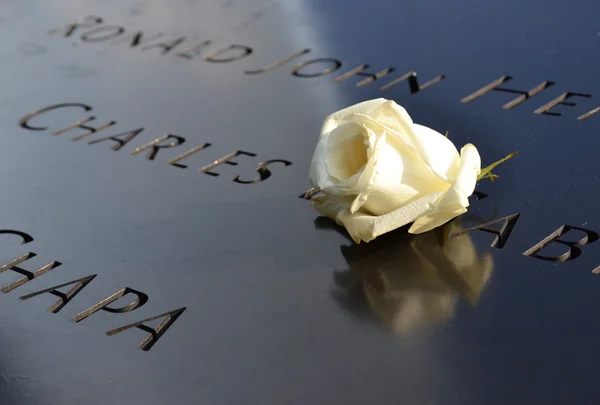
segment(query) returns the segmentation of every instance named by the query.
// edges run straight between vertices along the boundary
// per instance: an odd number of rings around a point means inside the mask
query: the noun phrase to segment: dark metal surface
[[[598,232],[598,162],[600,114],[577,119],[600,105],[597,68],[600,64],[600,7],[596,1],[438,1],[388,2],[271,0],[243,1],[14,1],[0,4],[0,169],[3,192],[0,229],[22,231],[35,238],[24,246],[14,234],[0,234],[0,258],[5,264],[31,251],[37,255],[18,265],[31,272],[55,260],[62,263],[43,275],[0,295],[0,401],[1,405],[74,404],[461,404],[590,404],[599,402],[596,350],[600,328],[596,318],[600,302],[600,276],[592,272],[600,263],[600,244],[591,232],[580,256],[560,263],[522,254],[564,224]],[[378,96],[393,99],[405,106],[415,121],[448,133],[457,146],[473,141],[487,164],[517,149],[521,154],[498,170],[499,181],[477,186],[489,197],[476,202],[456,225],[464,228],[515,213],[521,214],[504,248],[489,247],[494,235],[475,230],[439,248],[434,234],[410,239],[402,230],[357,247],[321,219],[299,195],[308,188],[307,169],[323,117],[346,106]],[[147,351],[137,348],[149,333],[136,327],[108,336],[105,332],[184,307],[184,311]],[[504,75],[513,77],[501,87],[528,91],[544,81],[555,83],[512,109],[501,108],[520,94],[492,91],[467,104],[460,100]],[[29,294],[93,275],[98,275],[55,314],[47,311],[60,297],[46,293],[22,300]],[[363,63],[374,73],[391,66],[395,72],[359,88],[357,76],[337,83],[333,79]],[[186,139],[181,146],[160,149],[152,161],[148,149],[133,155],[129,152],[169,133]],[[442,74],[446,78],[412,94],[406,81],[382,91],[379,87],[410,71],[417,72],[420,85]],[[55,136],[51,133],[92,115],[89,125],[116,124],[74,142],[72,138],[86,131],[78,127]],[[60,108],[32,117],[28,125],[48,130],[30,130],[18,124],[25,115],[59,103],[84,103],[93,109]],[[141,30],[147,36],[164,33],[162,48],[116,41]],[[251,54],[229,62],[214,62],[227,54],[210,55],[233,44],[253,49]],[[129,312],[87,311],[126,287],[142,295],[129,294],[107,306]],[[116,152],[114,141],[91,141],[143,127],[143,131]],[[343,64],[337,71],[318,77],[301,77],[337,64],[331,60],[294,69],[300,62],[331,57]],[[238,165],[219,165],[215,177],[198,170],[235,151],[246,151],[233,159]],[[104,19],[98,26],[51,31],[87,15]],[[312,51],[265,73],[245,74],[308,48]],[[565,92],[577,93],[552,110],[561,116],[533,112]],[[269,164],[271,176],[251,185],[232,181],[260,179],[255,166],[270,159],[287,160]],[[186,168],[167,163],[185,151],[205,143],[212,144],[180,161]],[[0,285],[6,286],[23,276],[12,270],[0,272]],[[554,242],[542,254],[558,256],[568,248]],[[582,242],[583,231],[573,230],[562,239]],[[199,54],[177,54],[209,40]],[[77,323],[69,319],[82,312],[89,316]],[[167,49],[181,35],[185,41]],[[146,323],[153,328],[164,318]],[[97,27],[112,27],[85,35]]]

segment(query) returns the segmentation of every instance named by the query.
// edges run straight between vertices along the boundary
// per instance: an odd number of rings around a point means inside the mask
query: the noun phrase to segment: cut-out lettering
[[[101,42],[110,40],[119,37],[125,33],[125,28],[121,26],[113,25],[103,25],[105,26],[98,27],[86,32],[81,35],[81,40],[84,42]]]
[[[555,231],[523,253],[523,255],[537,258],[543,260],[557,262],[563,262],[575,259],[583,253],[582,246],[595,242],[600,236],[599,234],[591,230],[580,227],[567,225],[563,225]],[[558,256],[545,256],[538,254],[551,243],[556,243],[566,246],[569,250]],[[569,241],[558,238],[573,230],[584,232],[585,236],[574,241]]]
[[[142,51],[146,51],[148,50],[157,48],[162,49],[162,53],[165,54],[169,52],[176,47],[185,41],[186,36],[182,36],[182,37],[177,38],[167,42],[159,42],[150,44],[145,46],[141,48]]]
[[[318,188],[313,187],[311,188],[300,195],[297,197],[299,198],[307,200],[311,200],[313,196],[321,192]]]
[[[476,197],[477,201],[482,200],[488,197],[488,194],[481,192],[477,190],[474,190],[473,193],[474,196]]]
[[[150,149],[147,155],[147,160],[154,160],[159,150],[163,148],[171,148],[182,144],[186,141],[183,137],[171,134],[167,134],[148,143],[137,148],[130,152],[130,155],[137,155],[145,150]],[[171,139],[174,141],[164,144],[160,143],[169,139]]]
[[[28,294],[19,298],[22,300],[26,300],[47,293],[59,297],[59,300],[54,304],[48,308],[48,311],[52,313],[57,313],[65,306],[82,290],[97,276],[95,274],[90,276],[85,277],[72,281]],[[65,293],[57,290],[61,288],[74,284],[74,286]]]
[[[250,75],[262,73],[267,72],[283,65],[299,57],[309,53],[311,50],[307,48],[303,50],[280,60],[267,65],[262,68],[254,70],[246,70],[245,73]]]
[[[70,37],[78,28],[82,28],[86,29],[97,25],[102,24],[103,20],[101,17],[93,16],[86,16],[72,23],[64,25],[60,27],[49,30],[48,33],[50,35],[64,30],[64,37]]]
[[[513,79],[511,78],[513,77],[505,75],[488,84],[471,94],[461,99],[461,103],[469,103],[492,91],[507,92],[516,94],[520,94],[520,96],[503,105],[502,108],[506,110],[511,109],[519,105],[525,101],[540,93],[542,91],[555,84],[554,82],[544,81],[528,91],[509,89],[498,87],[501,85]]]
[[[314,59],[303,62],[295,66],[291,73],[293,75],[297,77],[306,78],[311,78],[323,76],[331,73],[341,68],[342,62],[337,59],[331,58],[317,58],[319,59]],[[325,63],[329,64],[329,66],[320,70],[310,73],[303,73],[299,71],[302,69],[304,69],[311,65],[318,64],[320,63]]]
[[[60,266],[62,263],[55,261],[53,261],[33,272],[29,271],[17,266],[19,264],[37,255],[33,252],[29,252],[4,265],[0,266],[0,274],[9,270],[25,276],[9,284],[0,287],[0,292],[7,293],[23,285],[28,282],[45,274],[55,268]]]
[[[417,78],[417,73],[413,71],[410,71],[386,84],[380,87],[382,91],[386,90],[405,80],[408,80],[409,90],[412,95],[431,86],[443,80],[447,76],[443,75],[440,75],[432,79],[421,85]]]
[[[13,235],[17,236],[21,238],[21,244],[26,244],[31,242],[35,239],[32,236],[24,232],[13,230],[3,229],[5,230],[0,230],[0,235]]]
[[[168,161],[168,164],[181,168],[187,168],[188,166],[183,164],[177,163],[195,153],[200,151],[211,146],[211,144],[209,143],[203,143],[205,144],[201,145],[195,147]]]
[[[49,106],[38,110],[32,113],[26,115],[20,119],[19,123],[21,127],[28,130],[37,131],[43,131],[48,129],[48,127],[35,127],[30,125],[29,122],[32,118],[47,112],[58,109],[76,107],[81,108],[85,111],[89,111],[93,108],[85,104],[79,103],[62,103]]]
[[[93,127],[85,124],[95,119],[94,115],[78,121],[64,128],[52,132],[52,136],[57,136],[76,128],[87,130],[81,134],[71,138],[76,141],[84,138],[90,135],[107,128],[116,124],[116,121],[110,121],[103,124],[97,127]]]
[[[572,107],[576,105],[575,103],[564,101],[570,98],[575,96],[585,98],[589,98],[592,96],[587,94],[568,92],[566,92],[539,108],[534,111],[535,114],[541,114],[555,116],[561,116],[562,114],[551,110],[559,105],[569,106]]]
[[[149,351],[186,309],[185,307],[174,310],[133,323],[106,332],[106,336],[112,336],[132,328],[137,328],[150,334],[140,343],[139,348],[145,351]],[[150,327],[144,324],[161,318],[165,318],[166,319],[155,328]]]
[[[203,59],[208,62],[215,63],[225,63],[234,61],[239,60],[250,55],[254,51],[250,47],[242,45],[233,44],[226,48],[221,49],[214,52],[204,57]],[[223,55],[227,55],[228,53],[234,55],[226,57],[223,57]]]
[[[580,120],[584,120],[600,112],[600,106],[591,110],[584,114],[583,114],[576,119]]]
[[[68,126],[58,130],[52,132],[52,135],[55,136],[61,135],[61,134],[86,123],[91,121],[95,119],[95,117],[94,116],[90,116],[82,119],[73,123]]]
[[[375,73],[369,73],[364,71],[369,68],[369,64],[363,64],[335,78],[333,82],[340,83],[352,77],[356,76],[365,77],[365,78],[357,82],[356,85],[357,87],[361,87],[371,83],[382,78],[395,71],[395,69],[391,67],[387,68]]]
[[[121,313],[130,312],[144,305],[149,300],[148,295],[142,292],[127,287],[120,290],[103,300],[71,318],[72,321],[79,322],[87,318],[96,312],[102,310],[113,313]],[[112,303],[127,295],[128,294],[132,294],[136,296],[136,299],[130,303],[122,307],[116,308],[112,308],[108,306]]]
[[[257,165],[256,170],[259,175],[260,176],[251,180],[242,180],[239,175],[233,178],[233,181],[238,183],[245,184],[250,184],[257,183],[263,181],[267,179],[272,175],[271,171],[267,167],[268,165],[274,163],[283,163],[286,167],[293,164],[287,160],[275,159],[273,160],[269,160],[262,162]]]
[[[134,48],[134,47],[146,45],[158,39],[162,38],[164,34],[162,33],[155,34],[150,37],[146,37],[142,31],[137,31],[139,32],[127,34],[121,37],[110,42],[112,44],[117,44],[125,42],[129,42],[130,47]]]
[[[510,236],[510,235],[518,220],[520,215],[519,212],[511,215],[481,224],[480,225],[451,234],[452,237],[456,237],[470,232],[476,230],[482,231],[496,235],[496,237],[490,246],[500,249],[504,247]],[[499,229],[490,228],[491,225],[495,225],[502,222],[502,224]]]
[[[199,56],[204,50],[204,49],[212,44],[212,41],[208,40],[205,41],[201,43],[185,49],[180,52],[176,53],[176,56],[182,57],[187,59],[191,59],[196,56]]]
[[[90,145],[109,140],[117,143],[111,147],[115,151],[119,150],[128,143],[140,133],[145,129],[143,128],[139,128],[137,129],[123,132],[115,135],[97,139],[92,141],[88,142]]]
[[[238,156],[243,155],[254,157],[256,154],[249,152],[242,151],[238,150],[227,155],[221,158],[216,160],[210,164],[203,167],[199,170],[202,173],[207,174],[213,176],[219,176],[219,173],[211,172],[210,170],[214,169],[214,168],[223,164],[236,165],[239,163],[230,160]]]

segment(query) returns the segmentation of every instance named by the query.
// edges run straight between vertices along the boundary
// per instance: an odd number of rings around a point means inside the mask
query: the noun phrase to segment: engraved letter
[[[320,193],[320,189],[314,187],[306,191],[302,194],[297,197],[299,198],[309,200],[311,200],[313,196],[319,193]]]
[[[81,134],[71,138],[75,141],[82,139],[96,132],[100,131],[109,127],[116,124],[116,121],[110,121],[103,124],[97,127],[93,127],[84,124],[95,119],[95,116],[90,116],[74,123],[66,127],[53,132],[52,131],[52,135],[57,136],[62,134],[72,129],[77,128],[85,129],[86,131]]]
[[[55,286],[20,297],[21,300],[25,300],[47,293],[57,296],[60,299],[54,304],[48,308],[48,312],[57,313],[79,293],[84,288],[96,277],[96,274]],[[74,284],[76,285],[65,293],[64,293],[56,289],[68,286]]]
[[[227,155],[217,160],[212,163],[201,168],[199,171],[206,174],[213,176],[218,176],[220,173],[209,172],[216,167],[221,165],[225,163],[231,165],[237,165],[238,163],[230,160],[240,155],[245,155],[254,157],[256,154],[248,152],[240,151],[238,150]]]
[[[517,90],[501,88],[498,86],[507,82],[513,78],[505,75],[483,87],[471,94],[461,99],[461,103],[469,103],[493,90],[497,91],[506,92],[522,95],[503,105],[502,108],[506,110],[511,109],[515,107],[549,87],[555,84],[555,82],[545,81],[536,86],[528,91]]]
[[[482,200],[488,197],[489,196],[485,193],[481,192],[477,190],[474,190],[473,193],[474,196],[476,197],[477,201]]]
[[[37,255],[32,252],[30,252],[4,265],[0,266],[0,274],[8,270],[10,270],[25,276],[9,284],[0,287],[0,292],[7,293],[40,276],[61,265],[61,262],[53,261],[37,270],[33,272],[28,271],[17,266],[19,264]]]
[[[153,346],[165,333],[186,309],[185,307],[171,311],[127,325],[106,332],[106,335],[111,336],[124,331],[135,327],[150,334],[142,342],[139,347],[141,349],[148,352]],[[167,318],[155,328],[150,327],[144,324],[145,323],[158,319],[166,317]]]
[[[21,237],[22,241],[21,244],[24,244],[32,242],[34,240],[33,237],[26,233],[20,231],[12,230],[0,230],[0,235],[5,234],[10,234],[15,235]]]
[[[149,152],[147,156],[148,160],[154,160],[158,152],[162,148],[169,148],[177,146],[185,142],[185,138],[175,135],[169,134],[162,137],[156,139],[131,151],[129,155],[135,155],[149,148],[153,148]],[[171,142],[164,145],[160,145],[161,142],[166,140],[172,138],[177,142]]]
[[[406,73],[398,78],[380,87],[380,91],[384,91],[401,82],[408,79],[409,89],[411,94],[414,94],[430,86],[439,82],[445,78],[445,75],[440,75],[430,80],[422,85],[419,84],[417,77],[417,72],[411,71]]]
[[[186,168],[189,166],[178,163],[180,161],[190,156],[195,153],[204,149],[211,146],[211,144],[209,143],[203,143],[205,144],[201,145],[195,147],[168,161],[169,164],[180,168]]]
[[[71,318],[72,321],[79,322],[85,319],[99,310],[107,311],[113,313],[123,313],[132,311],[144,305],[148,300],[148,295],[142,292],[127,287],[122,289],[98,303],[85,310]],[[108,307],[108,305],[116,301],[129,293],[136,295],[136,299],[124,307],[115,308]]]
[[[186,37],[182,35],[182,37],[177,38],[169,42],[160,42],[148,45],[141,48],[144,51],[154,48],[160,48],[163,50],[162,53],[165,54],[169,52],[184,41]]]
[[[241,59],[249,55],[253,52],[252,48],[243,45],[239,45],[233,44],[226,48],[224,48],[204,57],[204,60],[214,63],[225,63]],[[236,55],[235,54],[232,56],[223,58],[215,58],[216,56],[220,56],[228,52],[237,50],[242,51]]]
[[[453,238],[470,232],[476,230],[480,230],[486,232],[495,234],[496,237],[490,246],[497,248],[502,249],[508,240],[511,233],[519,218],[520,214],[518,213],[501,218],[455,233],[450,234]],[[488,226],[493,225],[502,222],[501,227],[497,230]]]
[[[115,152],[119,150],[129,142],[137,135],[145,129],[143,128],[137,128],[139,129],[124,132],[111,136],[102,138],[88,142],[89,145],[94,144],[108,140],[112,140],[118,144],[112,146],[112,148]],[[124,136],[125,136],[122,140],[118,137]]]
[[[100,42],[108,40],[113,39],[120,36],[125,32],[125,28],[121,26],[113,25],[108,25],[96,28],[82,34],[81,40],[85,42]],[[91,36],[94,35],[99,34],[99,33],[104,35],[96,36]],[[108,31],[108,33],[104,32]]]
[[[78,20],[73,23],[62,26],[48,31],[50,35],[60,31],[65,30],[64,37],[70,37],[77,28],[88,28],[95,25],[101,24],[104,20],[100,17],[92,16],[87,16]]]
[[[291,74],[297,77],[310,78],[322,76],[326,75],[335,71],[341,68],[342,62],[336,59],[330,58],[319,58],[300,63],[292,70]],[[319,63],[320,62],[324,62],[331,63],[334,65],[320,71],[315,72],[317,73],[300,73],[300,69],[301,69],[311,64]]]
[[[263,73],[271,70],[281,66],[297,58],[310,52],[308,48],[301,51],[278,61],[265,66],[265,67],[255,70],[248,70],[244,72],[249,75]]]
[[[600,112],[600,106],[599,106],[578,117],[577,119],[579,120],[583,120],[588,118],[597,113]]]
[[[48,127],[32,127],[28,121],[32,118],[45,112],[60,108],[75,107],[83,108],[85,111],[89,111],[93,108],[85,104],[77,103],[62,103],[40,109],[23,117],[19,122],[20,126],[26,129],[36,131],[43,131],[48,129]]]
[[[563,225],[548,236],[522,254],[544,260],[558,262],[564,262],[568,260],[572,260],[579,256],[582,252],[581,246],[597,241],[600,236],[598,233],[584,228],[567,225]],[[556,243],[564,245],[568,247],[567,251],[559,256],[543,256],[539,254],[545,247],[552,243]],[[574,241],[567,241],[559,239],[558,238],[572,230],[576,230],[584,232],[585,236],[578,240]]]
[[[153,37],[144,38],[144,35],[142,31],[138,31],[137,33],[132,33],[119,38],[114,40],[109,43],[113,44],[117,44],[130,41],[130,47],[134,48],[140,45],[145,45],[152,41],[159,39],[165,34],[159,33],[152,36]]]
[[[559,105],[571,106],[575,106],[577,104],[570,102],[565,102],[565,100],[571,97],[575,96],[589,98],[591,97],[591,95],[571,92],[566,92],[557,97],[541,107],[535,110],[534,113],[538,114],[542,114],[556,116],[561,116],[561,113],[550,111],[553,108]]]
[[[191,59],[195,56],[196,56],[200,55],[202,51],[212,43],[210,40],[206,40],[206,41],[191,47],[185,49],[180,52],[176,53],[176,56],[182,57],[187,59]]]
[[[335,78],[333,82],[339,83],[350,78],[350,77],[357,76],[366,77],[356,83],[356,87],[361,87],[371,83],[384,77],[393,72],[395,69],[390,67],[382,70],[376,73],[372,73],[364,72],[364,70],[369,68],[369,64],[363,64]]]
[[[267,167],[269,164],[276,163],[283,163],[286,167],[292,164],[292,163],[286,160],[277,159],[273,160],[269,160],[259,163],[256,170],[260,176],[251,180],[241,180],[239,175],[234,177],[233,181],[238,183],[245,184],[250,184],[264,181],[270,177],[272,173]]]

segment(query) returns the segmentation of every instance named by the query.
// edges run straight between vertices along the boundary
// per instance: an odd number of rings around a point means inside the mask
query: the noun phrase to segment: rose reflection
[[[493,263],[491,253],[478,255],[468,234],[457,237],[445,237],[449,232],[448,226],[419,235],[411,235],[403,228],[382,236],[367,244],[354,244],[341,246],[341,251],[349,266],[349,270],[334,273],[334,279],[340,288],[334,292],[335,297],[349,310],[355,313],[367,312],[399,335],[416,328],[448,320],[453,316],[459,297],[475,306],[492,273]],[[322,216],[315,223],[318,228],[334,228],[347,236],[344,230]],[[457,225],[453,226],[452,232],[458,232]]]

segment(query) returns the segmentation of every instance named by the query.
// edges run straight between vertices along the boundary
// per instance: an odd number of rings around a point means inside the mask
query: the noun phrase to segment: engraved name
[[[71,317],[72,321],[78,323],[90,317],[99,310],[117,314],[134,311],[145,305],[149,300],[149,295],[129,287],[124,287],[106,298]],[[145,351],[149,351],[168,330],[187,308],[181,307],[135,322],[104,332],[109,337],[133,328],[141,330],[148,334],[138,347]],[[98,276],[95,274],[91,274],[78,279],[64,282],[18,297],[22,300],[27,300],[45,294],[49,294],[59,298],[47,311],[54,314],[58,313]],[[33,251],[19,256],[7,263],[0,266],[0,276],[4,273],[10,271],[24,276],[13,282],[0,286],[1,294],[7,294],[61,266],[62,262],[52,261],[35,271],[26,270],[20,266],[28,260],[38,255]],[[35,240],[32,236],[22,231],[5,229],[0,231],[0,237],[10,237],[14,240],[20,240],[20,245],[29,244]],[[131,299],[129,304],[119,307],[110,306],[112,303],[124,297]],[[148,323],[161,319],[161,323],[155,327],[151,327]]]
[[[19,121],[20,127],[32,131],[46,131],[50,130],[53,136],[58,136],[74,130],[80,131],[70,138],[74,141],[81,141],[99,133],[113,127],[118,121],[111,120],[95,126],[88,124],[97,118],[90,115],[61,128],[49,129],[43,122],[43,116],[57,110],[77,108],[87,112],[94,110],[90,105],[75,102],[73,103],[61,103],[42,108],[24,116]],[[155,160],[161,150],[179,147],[186,142],[186,138],[179,135],[167,134],[135,147],[129,151],[129,155],[133,156],[144,153],[148,160]],[[272,170],[274,166],[290,166],[292,162],[282,159],[267,159],[259,162],[256,166],[254,175],[235,175],[231,181],[241,184],[255,184],[266,180],[272,176]],[[253,158],[258,155],[252,152],[237,150],[226,155],[210,161],[205,161],[205,164],[197,169],[200,173],[214,177],[219,176],[218,167],[224,164],[235,166],[239,163],[233,159]],[[87,145],[110,144],[113,151],[119,151],[145,130],[144,126],[89,140]],[[170,159],[166,163],[171,166],[186,170],[189,166],[188,160],[191,156],[204,151],[212,145],[208,142],[195,146]]]
[[[66,38],[78,38],[85,43],[108,43],[112,45],[128,44],[129,48],[144,51],[157,51],[164,55],[168,55],[187,60],[200,60],[207,63],[228,63],[244,60],[256,54],[251,46],[238,44],[218,45],[210,40],[192,42],[186,35],[170,38],[161,33],[149,34],[142,31],[131,30],[121,25],[107,25],[101,16],[86,16],[75,21],[47,31],[50,35],[59,34]],[[356,78],[355,87],[364,87],[377,82],[380,91],[388,91],[403,82],[407,82],[409,94],[413,95],[447,78],[445,74],[440,74],[423,83],[419,82],[416,71],[408,70],[393,79],[391,74],[399,70],[391,66],[375,71],[370,71],[370,65],[365,63],[342,71],[344,64],[341,60],[331,57],[322,57],[310,58],[311,48],[305,48],[252,69],[243,70],[245,75],[263,74],[293,63],[289,69],[290,76],[309,79],[332,75],[332,82],[339,84]],[[502,75],[460,99],[462,103],[468,104],[492,92],[514,93],[518,96],[502,105],[502,110],[511,110],[555,86],[556,82],[545,80],[531,88],[523,90],[505,87],[505,84],[514,78],[508,75]],[[532,110],[533,114],[557,117],[563,115],[566,107],[576,107],[581,102],[593,96],[583,92],[563,91]],[[581,109],[577,116],[577,120],[584,121],[600,112],[600,105],[586,111]]]

